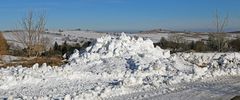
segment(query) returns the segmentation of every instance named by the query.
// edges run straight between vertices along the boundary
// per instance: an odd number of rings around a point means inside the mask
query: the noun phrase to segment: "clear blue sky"
[[[71,29],[78,28],[94,30],[112,30],[116,31],[133,30],[146,30],[150,29],[161,28],[177,30],[194,30],[201,31],[212,30],[214,26],[213,24],[214,20],[214,14],[217,9],[223,17],[229,13],[229,21],[228,25],[227,30],[240,30],[240,0],[2,0],[0,3],[0,30],[13,29],[22,17],[24,17],[27,11],[31,9],[35,11],[40,11],[45,10],[47,19],[47,28],[52,29],[60,29],[58,28]]]

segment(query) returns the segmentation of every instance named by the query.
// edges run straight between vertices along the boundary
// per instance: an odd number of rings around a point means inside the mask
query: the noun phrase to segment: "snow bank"
[[[68,60],[68,64],[58,67],[52,67],[45,64],[42,65],[36,64],[31,68],[24,68],[20,66],[16,67],[11,67],[0,69],[0,91],[0,95],[12,97],[11,96],[15,97],[19,94],[25,93],[26,98],[30,99],[37,95],[37,98],[47,98],[72,99],[76,100],[83,99],[101,99],[124,94],[128,94],[133,92],[159,88],[164,86],[168,86],[172,84],[176,84],[184,82],[189,82],[218,76],[229,75],[239,75],[239,63],[240,53],[181,53],[170,55],[169,50],[164,50],[159,47],[154,47],[153,42],[148,39],[129,37],[123,33],[119,36],[105,36],[97,39],[92,45],[87,48],[85,52],[81,53],[77,50],[75,50]],[[22,91],[23,86],[27,92]]]
[[[100,77],[112,79],[109,86],[118,87],[119,90],[123,90],[129,87],[133,86],[142,85],[142,88],[148,87],[152,87],[157,88],[166,85],[175,84],[183,82],[189,82],[210,77],[220,76],[227,75],[237,75],[238,71],[239,53],[228,53],[230,54],[222,53],[196,54],[190,53],[186,53],[176,54],[170,55],[169,51],[161,49],[160,47],[154,47],[152,41],[148,39],[144,40],[141,38],[135,39],[137,38],[126,36],[124,33],[117,37],[107,36],[97,39],[95,43],[91,46],[87,48],[85,52],[81,54],[77,51],[71,56],[69,60],[72,65],[71,66],[87,65],[87,70],[94,74],[100,75]],[[116,93],[121,93],[125,94],[126,91],[107,93],[100,93],[109,96],[113,95]],[[108,89],[108,87],[101,88],[104,90]],[[113,91],[111,88],[109,91]],[[90,66],[91,70],[88,69]]]

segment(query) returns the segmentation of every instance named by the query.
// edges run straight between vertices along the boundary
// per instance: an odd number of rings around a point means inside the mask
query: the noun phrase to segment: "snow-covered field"
[[[65,31],[61,32],[57,31],[46,31],[46,34],[45,32],[44,37],[48,37],[50,39],[49,43],[53,45],[56,41],[58,44],[62,44],[65,40],[68,44],[73,44],[80,43],[80,44],[87,41],[91,41],[92,40],[100,37],[106,35],[106,33],[102,33],[91,31]],[[14,32],[4,32],[3,34],[6,39],[8,42],[13,44],[17,46],[17,45],[21,47],[21,44],[17,43],[16,35],[14,35]]]
[[[48,30],[44,35],[44,36],[49,38],[50,40],[50,44],[52,44],[53,45],[56,41],[58,44],[62,44],[65,41],[69,44],[83,43],[87,41],[92,41],[95,39],[102,37],[102,36],[111,35],[116,36],[114,35],[119,35],[119,33],[109,33],[90,31],[85,31],[69,30],[65,30],[61,32],[55,30]],[[125,33],[129,36],[140,37],[147,38],[151,39],[154,43],[159,42],[162,37],[166,38],[167,39],[174,34],[179,34],[179,35],[184,37],[184,39],[190,42],[193,41],[197,41],[204,40],[208,39],[208,34],[210,33],[180,33],[162,32],[153,32],[151,33]],[[3,34],[6,39],[7,39],[9,43],[13,43],[15,45],[19,45],[20,47],[22,46],[18,43],[16,43],[16,36],[12,33],[14,32],[4,32]],[[236,37],[240,37],[238,33],[228,33],[227,37],[230,39],[235,39]]]
[[[107,34],[106,33],[102,33],[91,31],[71,31],[73,30],[67,31],[67,30],[62,32],[54,31],[47,31],[47,34],[45,35],[54,35],[51,38],[55,41],[59,43],[60,44],[61,44],[65,41],[69,42],[70,43],[79,43],[83,41],[86,41],[98,38],[103,36]],[[57,34],[58,38],[55,37]]]
[[[149,99],[163,100],[170,99],[182,100],[189,99],[229,99],[238,94],[240,90],[240,53],[179,53],[170,55],[169,50],[164,50],[159,47],[154,47],[152,40],[127,36],[127,35],[123,33],[119,36],[114,36],[104,35],[100,38],[96,38],[99,36],[91,35],[97,40],[81,54],[76,49],[75,51],[68,60],[67,64],[60,66],[49,66],[45,64],[40,65],[36,64],[31,68],[26,68],[22,66],[9,67],[0,69],[0,98],[5,99],[32,100],[30,99],[47,100],[72,100],[84,100],[82,99],[91,100],[105,100],[126,99],[130,100]]]

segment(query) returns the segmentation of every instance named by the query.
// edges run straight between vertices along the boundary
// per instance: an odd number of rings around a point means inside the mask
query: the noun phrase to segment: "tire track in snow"
[[[205,89],[210,87],[213,88],[217,88],[222,87],[228,85],[239,83],[240,83],[240,76],[221,76],[223,77],[208,78],[210,79],[200,80],[196,81],[187,83],[183,83],[172,85],[170,85],[166,87],[161,87],[157,89],[151,90],[145,90],[147,91],[142,90],[142,91],[140,90],[133,92],[121,95],[110,97],[105,99],[108,100],[120,100],[124,98],[126,100],[132,100],[147,99],[161,96],[165,95],[179,92],[190,89]]]

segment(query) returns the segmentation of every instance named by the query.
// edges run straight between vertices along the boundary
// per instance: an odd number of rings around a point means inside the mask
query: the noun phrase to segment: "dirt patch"
[[[240,96],[236,96],[231,99],[232,100],[240,100]]]

